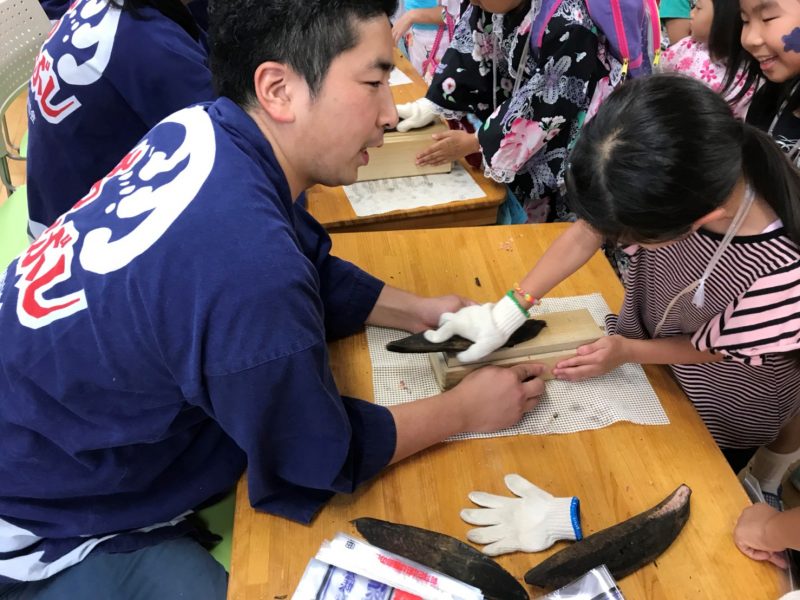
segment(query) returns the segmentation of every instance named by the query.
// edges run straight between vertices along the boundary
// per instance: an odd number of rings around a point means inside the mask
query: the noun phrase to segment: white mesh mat
[[[449,440],[504,436],[522,434],[572,433],[577,431],[601,428],[618,421],[626,421],[646,425],[667,425],[669,421],[641,366],[636,364],[626,364],[604,376],[575,383],[555,380],[548,381],[540,403],[515,426],[493,433],[467,433],[454,436]],[[385,406],[400,404],[440,393],[427,354],[395,354],[384,349],[387,343],[405,337],[409,333],[398,330],[369,326],[366,330],[372,367],[375,403]],[[531,314],[574,310],[586,307],[599,326],[604,327],[604,317],[611,311],[600,294],[562,298],[547,298]]]

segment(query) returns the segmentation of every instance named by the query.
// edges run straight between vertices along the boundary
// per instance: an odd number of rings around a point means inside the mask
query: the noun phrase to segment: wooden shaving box
[[[358,181],[367,181],[379,179],[446,173],[452,171],[452,161],[441,165],[420,167],[415,164],[417,154],[435,142],[431,138],[432,134],[448,131],[448,126],[438,119],[433,123],[423,128],[402,133],[395,131],[387,132],[384,136],[384,145],[378,148],[368,148],[369,164],[358,169]]]

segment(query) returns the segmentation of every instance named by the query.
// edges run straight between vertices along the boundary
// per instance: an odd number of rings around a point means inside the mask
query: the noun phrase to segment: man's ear
[[[293,102],[293,88],[291,84],[293,73],[286,65],[276,62],[264,62],[259,65],[254,74],[254,89],[257,102],[262,109],[267,113],[272,120],[281,123],[289,123],[294,121],[295,117]]]
[[[708,213],[694,222],[691,227],[692,231],[696,231],[703,226],[714,221],[726,218],[727,216],[725,209],[723,207],[719,207]]]

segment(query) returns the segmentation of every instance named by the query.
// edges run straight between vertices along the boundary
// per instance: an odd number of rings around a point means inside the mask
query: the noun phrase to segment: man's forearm
[[[413,294],[385,284],[373,308],[366,321],[367,325],[373,325],[401,329],[409,331],[419,329],[421,320],[419,312],[420,297]]]
[[[397,462],[419,451],[429,447],[463,430],[464,425],[459,419],[459,411],[454,408],[453,403],[458,402],[452,390],[448,392],[413,402],[388,407],[394,418],[397,432],[396,448],[390,463]]]

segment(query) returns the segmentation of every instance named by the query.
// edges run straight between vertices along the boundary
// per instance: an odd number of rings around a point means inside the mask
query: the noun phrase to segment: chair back
[[[37,0],[0,0],[0,114],[4,114],[9,103],[27,86],[33,72],[35,60],[52,26],[45,12]]]
[[[10,180],[8,165],[8,158],[20,158],[19,152],[10,139],[5,116],[10,105],[21,92],[27,87],[32,75],[36,58],[51,28],[51,24],[45,12],[37,0],[0,0],[0,181],[8,190],[9,194],[15,189]]]

